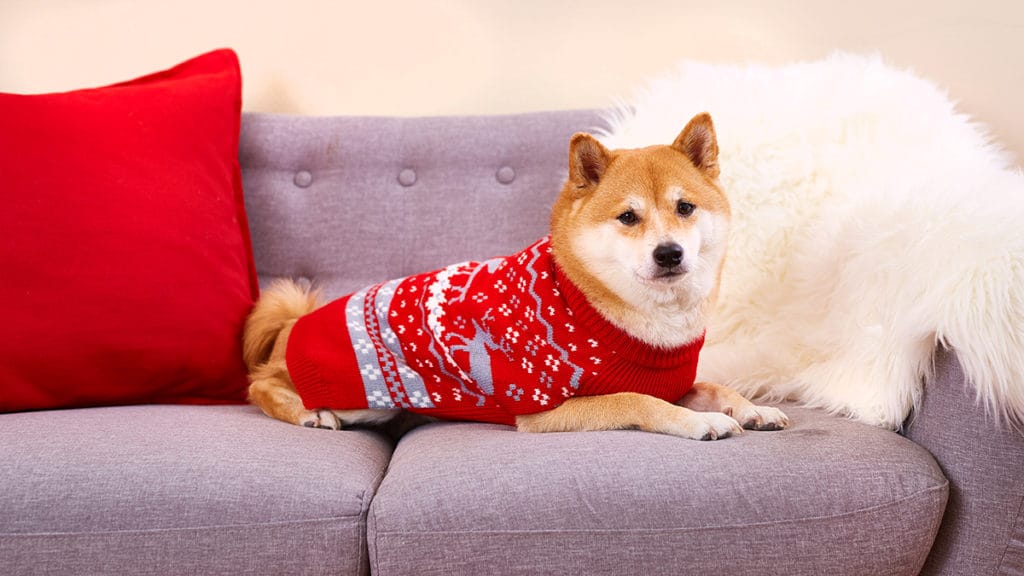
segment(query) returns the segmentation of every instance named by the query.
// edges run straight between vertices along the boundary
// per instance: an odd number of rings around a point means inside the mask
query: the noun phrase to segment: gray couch
[[[784,407],[795,425],[783,432],[754,432],[717,442],[698,442],[632,431],[530,435],[503,426],[468,423],[430,423],[411,429],[315,431],[276,422],[248,406],[129,406],[0,415],[0,574],[618,574],[955,575],[1024,574],[1024,435],[992,424],[976,406],[953,351],[941,351],[920,412],[911,417],[902,436],[794,405]],[[550,205],[559,188],[571,133],[603,125],[597,112],[573,111],[505,116],[441,118],[315,118],[248,114],[243,121],[241,159],[257,265],[263,283],[282,276],[313,278],[333,296],[388,278],[515,251],[545,233]]]

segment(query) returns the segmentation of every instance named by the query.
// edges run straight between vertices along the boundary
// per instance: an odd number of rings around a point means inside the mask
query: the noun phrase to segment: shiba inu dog
[[[719,182],[718,144],[710,115],[695,115],[671,145],[610,151],[589,134],[575,134],[569,144],[568,176],[552,211],[551,234],[512,256],[453,265],[441,270],[382,283],[322,305],[317,293],[285,280],[269,287],[247,320],[244,341],[245,358],[250,370],[250,399],[267,414],[289,423],[336,430],[347,424],[385,421],[403,409],[441,418],[503,423],[531,432],[637,429],[703,440],[723,438],[746,429],[775,430],[789,426],[788,418],[777,408],[757,406],[730,389],[693,379],[726,248],[731,210]]]

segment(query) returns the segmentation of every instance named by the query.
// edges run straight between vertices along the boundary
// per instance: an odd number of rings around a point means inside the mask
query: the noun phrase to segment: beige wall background
[[[305,114],[414,115],[500,113],[584,107],[605,107],[684,58],[719,63],[765,62],[769,64],[820,58],[835,50],[881,53],[890,63],[928,77],[948,90],[962,111],[987,124],[995,136],[1019,158],[1024,157],[1024,62],[1024,2],[1017,0],[821,0],[597,0],[283,1],[201,0],[0,0],[0,91],[30,93],[64,90],[115,82],[169,66],[208,49],[227,46],[238,51],[243,69],[246,110]]]

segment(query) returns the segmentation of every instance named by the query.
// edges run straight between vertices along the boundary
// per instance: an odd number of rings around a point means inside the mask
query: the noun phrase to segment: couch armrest
[[[905,435],[931,452],[950,481],[950,494],[944,518],[932,550],[921,573],[926,575],[985,574],[1024,574],[1024,432],[1007,424],[997,424],[974,399],[974,389],[965,376],[954,351],[943,349],[936,354],[934,375],[925,384],[923,402],[919,410],[906,421],[904,431]]]

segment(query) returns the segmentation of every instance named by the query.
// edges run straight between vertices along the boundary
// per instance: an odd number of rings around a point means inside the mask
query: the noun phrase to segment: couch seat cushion
[[[527,435],[499,425],[442,423],[421,427],[402,438],[370,510],[368,539],[372,570],[379,575],[518,573],[541,574],[808,574],[916,574],[926,556],[941,519],[948,492],[947,481],[928,452],[896,434],[811,410],[787,406],[794,428],[780,432],[753,432],[718,442],[699,442],[634,431]]]
[[[366,573],[365,513],[385,468],[392,448],[390,442],[370,432],[311,430],[274,421],[250,406],[138,406],[8,414],[0,418],[0,565],[4,574],[207,574]]]

